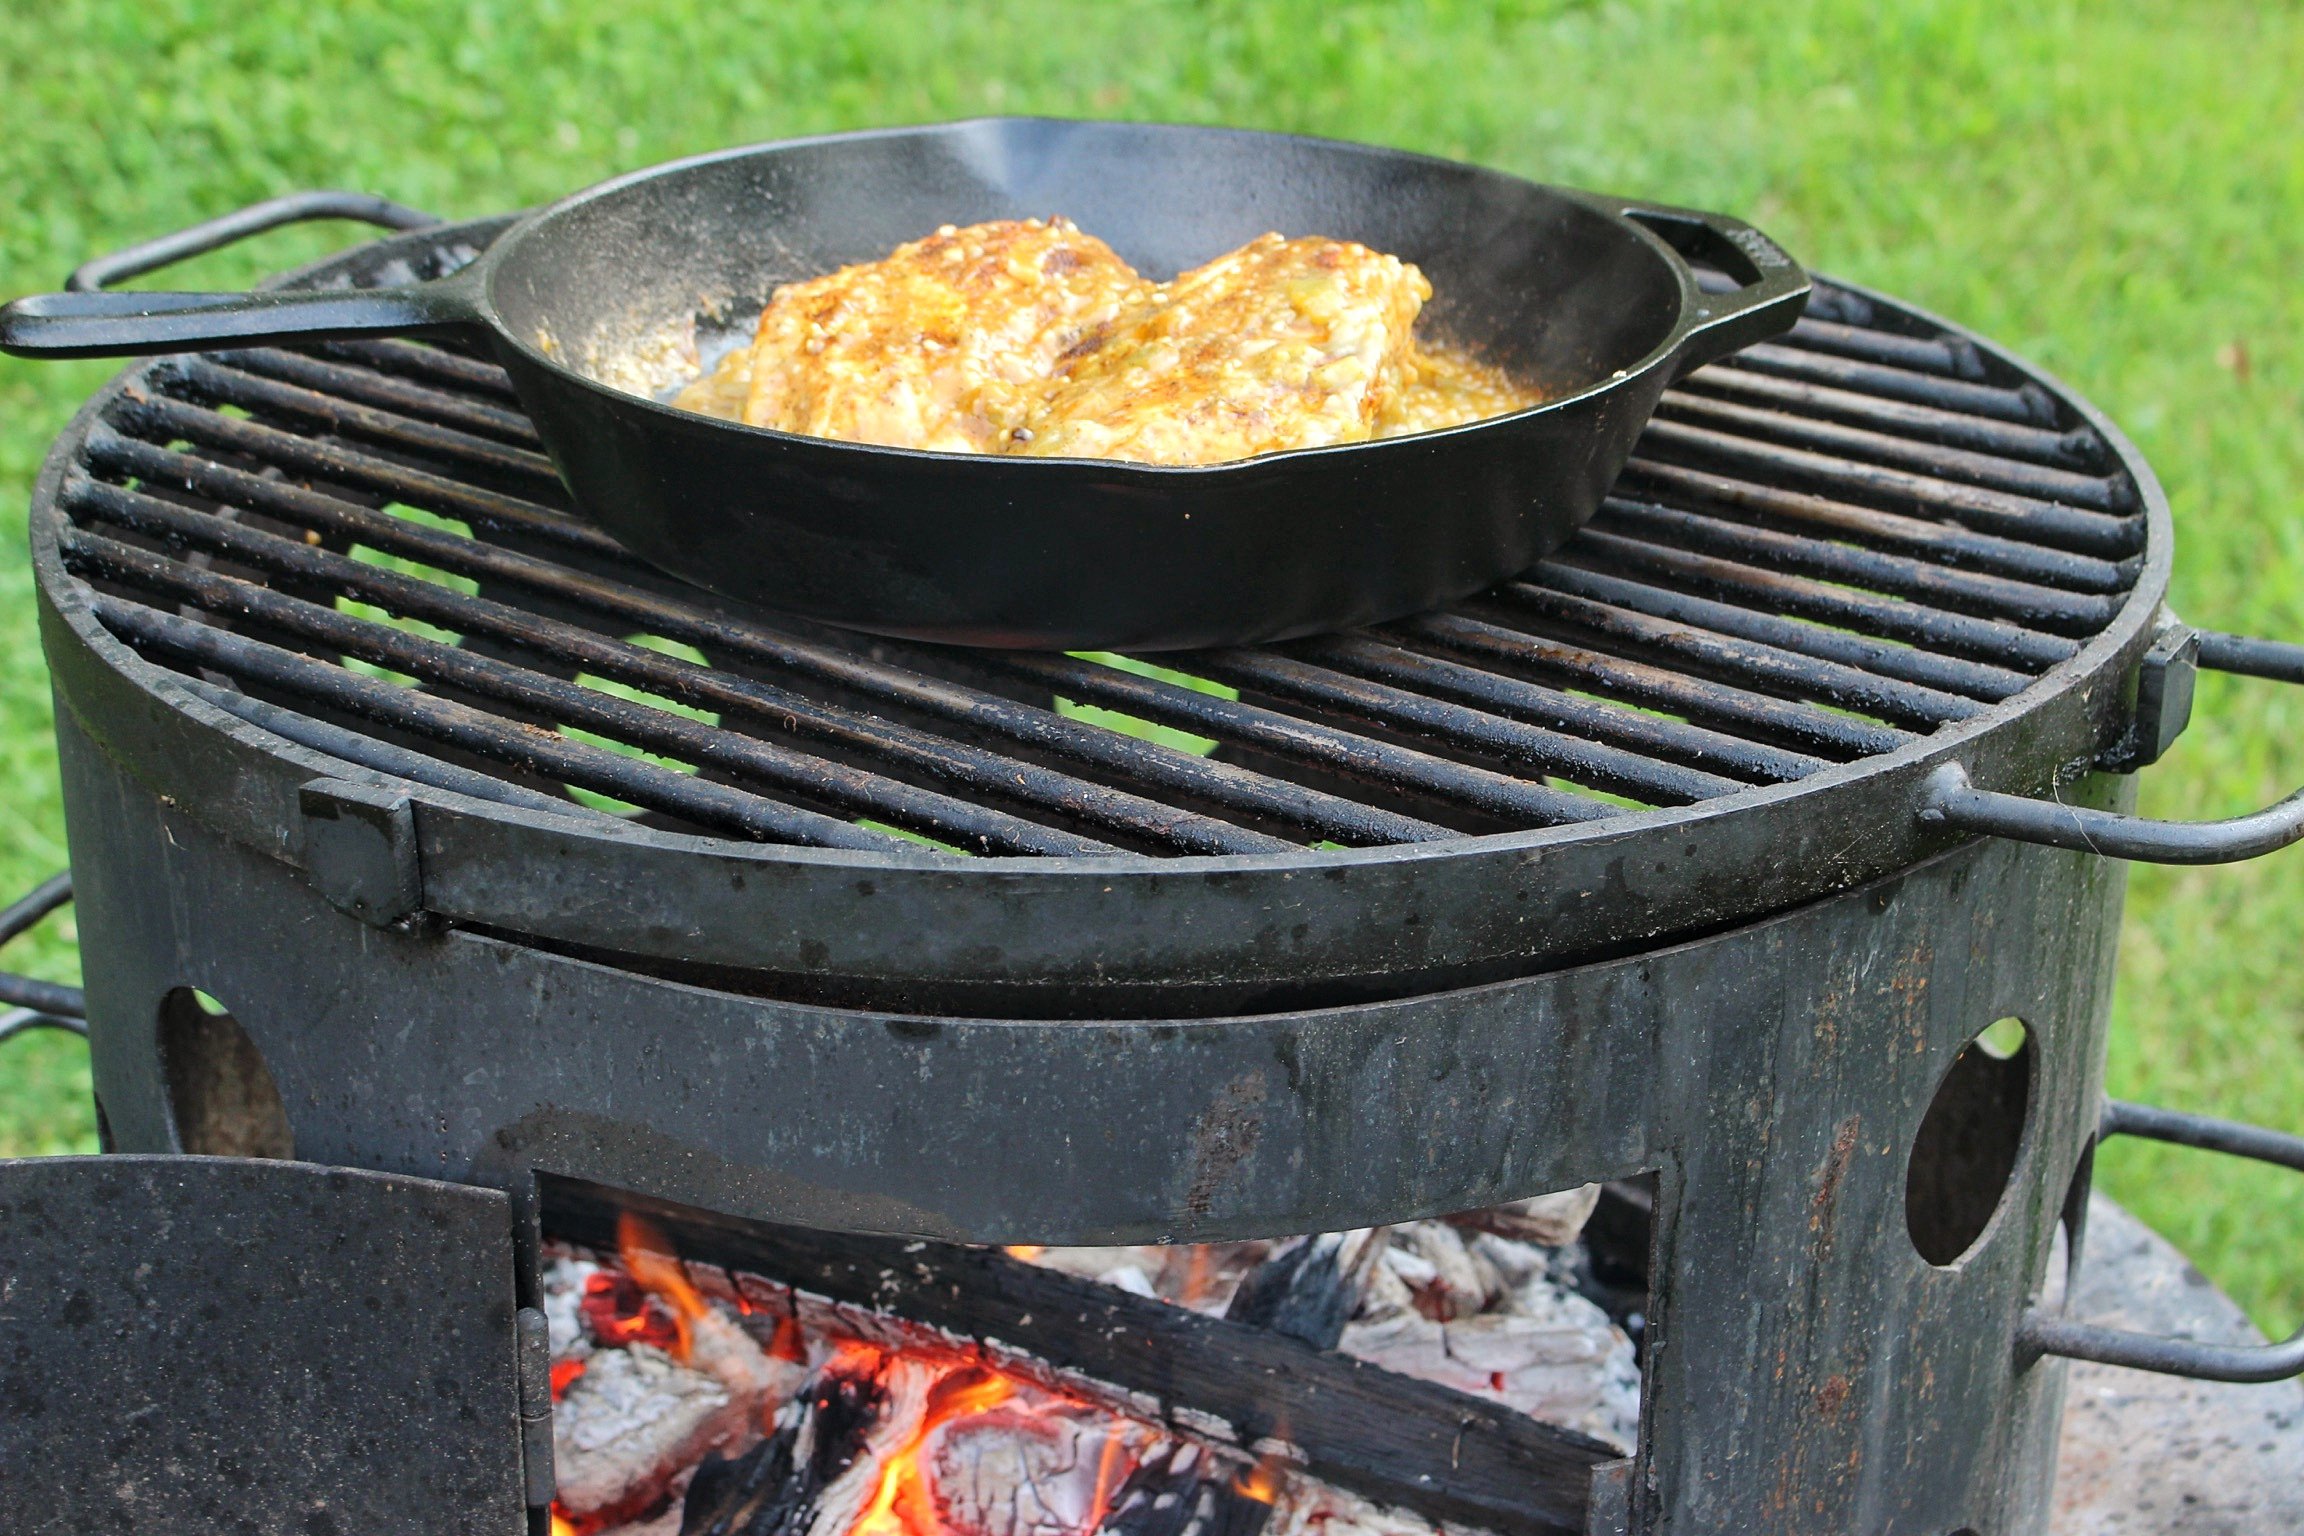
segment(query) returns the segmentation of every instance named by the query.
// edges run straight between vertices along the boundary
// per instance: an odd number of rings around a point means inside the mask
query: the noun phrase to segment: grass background
[[[2304,638],[2304,7],[2197,0],[2005,6],[1950,0],[1647,0],[1643,3],[1014,4],[765,5],[742,0],[437,5],[261,0],[44,0],[0,7],[0,296],[52,287],[82,258],[291,188],[350,186],[460,217],[542,200],[610,173],[690,151],[777,135],[1002,111],[1234,122],[1391,142],[1552,179],[1741,212],[1822,270],[1896,291],[2017,347],[2103,405],[2145,449],[2173,496],[2183,548],[2173,601],[2195,623]],[[2304,1130],[2304,852],[2227,870],[2135,873],[2110,1075],[2120,1094]],[[0,362],[0,892],[27,888],[66,858],[21,521],[43,446],[110,365]],[[2186,1247],[2276,1335],[2304,1322],[2304,1194],[2292,1175],[2119,1143],[2104,1159],[2109,1189]],[[2304,781],[2304,698],[2267,684],[2207,679],[2193,732],[2144,785],[2148,812],[2213,816],[2255,807]],[[91,1149],[85,1049],[48,1035],[0,1051],[0,1155]],[[230,285],[321,253],[354,231],[287,231],[178,270],[175,283]],[[68,922],[20,943],[11,962],[65,980],[77,967]]]

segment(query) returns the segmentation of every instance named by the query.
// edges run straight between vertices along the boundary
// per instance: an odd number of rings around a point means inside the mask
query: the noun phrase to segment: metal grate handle
[[[1975,788],[1963,766],[1956,762],[1940,766],[1927,780],[1918,820],[1964,833],[1998,836],[2114,858],[2169,864],[2214,864],[2253,859],[2304,839],[2304,789],[2256,813],[2212,822],[2161,821]],[[2218,670],[2304,685],[2304,646],[2205,631],[2198,633],[2197,663]]]
[[[55,1029],[85,1037],[87,1032],[83,989],[0,971],[0,1004],[11,1005],[0,1016],[0,1044],[35,1029]],[[0,909],[0,946],[8,943],[72,900],[74,887],[69,869],[54,875],[5,909]]]
[[[2076,1322],[2034,1308],[2018,1323],[2017,1346],[2026,1356],[2053,1355],[2202,1380],[2242,1383],[2267,1383],[2304,1375],[2304,1328],[2282,1343],[2261,1345],[2217,1345]],[[2304,1172],[2304,1138],[2246,1124],[2121,1101],[2108,1101],[2101,1118],[2099,1141],[2125,1135],[2242,1157]]]

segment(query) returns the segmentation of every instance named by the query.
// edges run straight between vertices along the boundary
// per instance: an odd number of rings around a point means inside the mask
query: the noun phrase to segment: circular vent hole
[[[282,1159],[293,1157],[293,1139],[277,1084],[255,1044],[232,1014],[214,996],[181,986],[167,993],[160,1004],[158,1025],[159,1045],[179,1147],[187,1154]]]
[[[1965,1044],[1942,1079],[1915,1138],[1908,1162],[1906,1196],[1908,1231],[1916,1250],[1931,1266],[1953,1266],[1982,1239],[2002,1201],[2022,1149],[2029,1107],[2034,1050],[2030,1032],[2018,1018],[2003,1018]]]

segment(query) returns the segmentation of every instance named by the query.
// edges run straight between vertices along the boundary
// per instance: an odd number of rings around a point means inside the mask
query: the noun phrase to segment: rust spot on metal
[[[1812,1199],[1810,1229],[1819,1234],[1819,1251],[1830,1247],[1832,1220],[1839,1190],[1844,1180],[1859,1140],[1861,1117],[1851,1116],[1838,1125],[1830,1151],[1815,1175],[1815,1193]]]
[[[1817,1390],[1816,1403],[1821,1414],[1829,1418],[1838,1417],[1849,1395],[1850,1383],[1845,1375],[1835,1374],[1828,1377]]]
[[[1261,1108],[1269,1092],[1263,1076],[1248,1072],[1224,1085],[1209,1108],[1196,1119],[1191,1138],[1193,1171],[1184,1200],[1185,1212],[1196,1220],[1210,1214],[1216,1194],[1234,1180],[1255,1149],[1261,1137]]]

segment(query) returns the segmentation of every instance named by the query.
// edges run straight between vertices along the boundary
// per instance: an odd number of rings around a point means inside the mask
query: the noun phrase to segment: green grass
[[[609,173],[691,150],[791,133],[1004,110],[1228,121],[1388,141],[1552,178],[1743,212],[1822,269],[1897,291],[2015,345],[2104,405],[2149,454],[2172,494],[2185,550],[2174,601],[2195,622],[2304,637],[2304,13],[2294,4],[1857,3],[1421,4],[827,6],[679,3],[391,5],[49,0],[0,10],[0,294],[48,288],[82,257],[293,187],[354,186],[460,216],[542,199]],[[2304,1127],[2304,853],[2232,870],[2136,875],[2111,1072],[2117,1093]],[[64,861],[20,517],[42,447],[108,367],[0,364],[0,887],[23,888]],[[2106,1159],[2111,1189],[2182,1241],[2273,1330],[2304,1322],[2304,1194],[2283,1177],[2200,1156],[2119,1151]],[[2304,781],[2304,702],[2268,685],[2211,683],[2191,738],[2146,781],[2146,809],[2199,816],[2249,808]],[[84,1064],[69,1041],[44,1041],[0,1055],[0,1152],[89,1145]],[[321,252],[346,230],[286,232],[184,269],[179,280],[229,285]],[[26,964],[68,976],[71,946],[47,935],[26,944]]]

